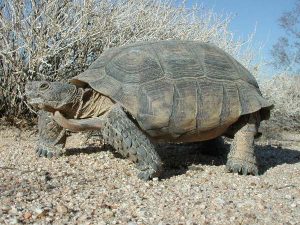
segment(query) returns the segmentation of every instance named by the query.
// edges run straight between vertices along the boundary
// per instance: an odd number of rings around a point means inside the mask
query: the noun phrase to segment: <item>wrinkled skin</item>
[[[78,104],[77,95],[77,87],[74,85],[58,82],[34,81],[36,82],[30,82],[25,86],[25,90],[28,102],[33,106],[45,111],[52,112],[58,111],[65,112],[69,116],[74,116],[75,111],[74,113],[75,107],[72,111],[72,106]]]

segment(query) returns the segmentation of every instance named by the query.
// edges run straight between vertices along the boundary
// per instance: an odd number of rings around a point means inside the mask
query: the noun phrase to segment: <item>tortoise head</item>
[[[25,93],[27,97],[28,102],[33,106],[46,111],[53,112],[58,110],[59,111],[63,110],[68,104],[73,103],[77,92],[76,86],[71,84],[59,82],[35,81],[31,82],[28,82],[25,87]]]

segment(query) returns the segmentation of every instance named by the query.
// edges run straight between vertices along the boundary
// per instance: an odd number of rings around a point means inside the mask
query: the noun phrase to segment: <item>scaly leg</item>
[[[105,121],[102,133],[103,137],[106,142],[114,147],[123,157],[127,157],[137,164],[137,168],[141,170],[138,177],[143,180],[147,180],[159,176],[162,170],[162,163],[159,156],[154,148],[152,144],[146,136],[128,117],[120,106],[116,106],[115,108],[110,111],[105,120]]]
[[[235,133],[233,142],[232,142],[230,151],[228,155],[227,167],[228,171],[235,173],[241,173],[244,175],[251,174],[258,175],[257,163],[254,151],[254,138],[257,133],[260,121],[258,113],[254,113],[248,116],[248,121]]]
[[[48,112],[43,111],[39,111],[38,126],[39,135],[38,144],[36,152],[38,156],[42,156],[50,158],[53,156],[57,156],[60,155],[65,144],[66,140],[66,132],[64,128],[60,126],[53,120],[51,116],[52,114]]]

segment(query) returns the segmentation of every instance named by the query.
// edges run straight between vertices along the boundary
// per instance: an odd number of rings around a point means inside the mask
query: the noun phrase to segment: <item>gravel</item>
[[[64,155],[57,159],[38,158],[34,155],[37,136],[35,130],[18,130],[17,128],[0,126],[0,224],[19,224],[23,223],[46,224],[125,224],[129,225],[150,224],[266,224],[300,224],[300,142],[259,141],[256,146],[258,158],[260,165],[260,176],[242,176],[225,172],[226,155],[206,155],[201,152],[201,145],[175,145],[157,146],[165,165],[165,171],[161,178],[146,182],[137,179],[138,172],[130,161],[122,159],[111,150],[109,146],[103,146],[100,140],[93,138],[86,141],[83,134],[74,134],[69,138]]]

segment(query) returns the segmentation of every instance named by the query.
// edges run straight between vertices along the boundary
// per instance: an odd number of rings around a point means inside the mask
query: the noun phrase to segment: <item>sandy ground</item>
[[[34,153],[37,136],[35,130],[20,130],[13,127],[0,127],[0,224],[19,224],[24,223],[47,224],[126,224],[130,225],[139,224],[300,224],[300,142],[294,141],[259,141],[256,147],[260,168],[260,176],[242,176],[225,172],[226,154],[214,156],[201,153],[202,149],[198,146],[158,146],[159,152],[165,164],[165,170],[161,180],[156,179],[152,181],[144,182],[137,178],[137,171],[132,163],[114,155],[110,148],[94,140],[85,141],[82,135],[76,134],[69,138],[65,154],[57,159],[37,158]]]

